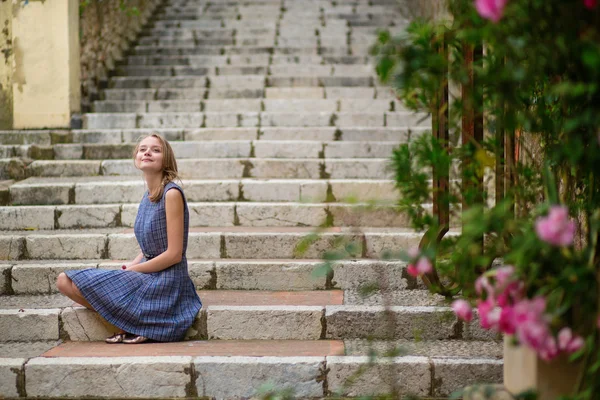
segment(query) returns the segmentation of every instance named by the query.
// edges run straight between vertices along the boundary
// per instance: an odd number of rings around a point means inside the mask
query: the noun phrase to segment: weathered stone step
[[[111,145],[125,143],[137,143],[140,137],[153,133],[159,133],[170,141],[208,141],[241,140],[300,141],[304,140],[315,141],[406,142],[409,138],[418,136],[428,131],[428,126],[407,128],[397,127],[296,127],[226,128],[201,128],[187,129],[183,128],[131,129],[86,129],[66,131],[56,130],[21,131],[0,131],[0,144],[6,146],[14,146],[12,152],[16,155],[35,159],[35,155],[50,150],[52,145],[74,143]],[[34,147],[42,148],[38,151],[29,152]],[[361,101],[357,100],[355,104],[359,105]]]
[[[365,180],[359,179],[297,180],[271,179],[267,180],[253,179],[186,180],[182,181],[187,200],[191,202],[221,201],[294,202],[318,202],[333,201],[352,202],[356,201],[371,202],[392,202],[397,200],[398,196],[392,180],[371,179]],[[11,205],[88,204],[138,203],[146,190],[141,176],[137,177],[99,176],[98,177],[42,178],[29,178],[11,185],[9,189]]]
[[[457,320],[451,308],[430,306],[412,307],[393,306],[387,308],[379,306],[327,305],[204,305],[185,337],[189,339],[250,340],[267,340],[372,339],[403,339],[438,340],[461,339],[465,329],[462,322]],[[100,318],[98,314],[80,306],[75,307],[34,309],[0,309],[0,329],[3,341],[55,340],[65,338],[75,341],[100,341],[116,330]],[[236,296],[243,300],[243,292],[236,292]]]
[[[212,259],[216,258],[253,259],[321,258],[326,251],[336,250],[348,253],[348,258],[367,258],[392,257],[400,251],[416,246],[423,235],[409,230],[397,228],[363,228],[358,232],[352,228],[325,228],[316,236],[314,228],[290,227],[208,227],[206,228],[190,228],[187,255],[190,259]],[[48,231],[44,233],[16,231],[0,233],[0,260],[36,260],[69,259],[77,260],[100,259],[134,259],[140,251],[132,231],[115,228],[111,230],[60,231]]]
[[[316,141],[302,140],[298,141],[268,140],[244,141],[240,140],[224,141],[171,141],[170,143],[178,159],[185,159],[206,157],[217,158],[239,158],[243,157],[260,158],[322,158],[326,159],[349,158],[381,158],[390,157],[394,148],[398,146],[399,142],[391,142],[371,141],[367,143],[356,141]],[[124,143],[120,144],[58,144],[53,146],[53,160],[89,160],[122,159],[130,158],[135,148],[135,143]],[[14,157],[22,147],[16,146],[0,146],[0,154],[5,151],[8,155],[12,149]]]
[[[94,102],[94,112],[107,113],[123,112],[127,113],[168,112],[239,112],[285,112],[289,113],[296,112],[353,112],[357,113],[407,111],[397,100],[373,99],[272,99],[239,99],[217,100],[173,100],[151,101],[125,101],[111,100]]]
[[[371,87],[375,84],[373,76],[362,76],[344,75],[332,76],[330,72],[325,75],[311,75],[307,74],[291,76],[287,75],[271,75],[259,74],[211,76],[204,77],[192,76],[172,76],[128,77],[116,76],[111,79],[111,88],[132,89],[159,88],[202,88],[221,89],[231,88],[246,89],[263,89],[267,87],[361,87]],[[323,66],[330,70],[331,66]]]
[[[202,113],[196,112],[179,113],[175,112],[164,112],[160,113],[96,113],[83,115],[83,128],[87,129],[178,128],[195,128],[244,127],[325,127],[329,126],[342,127],[422,127],[431,125],[431,120],[428,115],[405,112],[274,112],[206,112]]]
[[[238,260],[228,259],[204,260],[190,259],[187,264],[190,275],[197,289],[290,291],[343,289],[349,304],[381,305],[379,300],[385,294],[390,303],[398,305],[411,305],[410,300],[416,305],[441,305],[443,299],[430,295],[425,290],[413,290],[423,286],[405,273],[405,263],[401,261],[353,260],[332,261],[329,269],[324,269],[322,260],[303,259],[299,260],[288,259],[274,260]],[[54,260],[52,261],[15,261],[0,265],[0,294],[14,294],[19,296],[10,296],[0,297],[0,308],[47,308],[49,303],[55,308],[70,306],[69,299],[59,295],[54,283],[59,273],[66,270],[90,268],[111,269],[119,269],[125,261],[89,260],[76,261],[70,260]],[[365,287],[379,287],[391,292],[379,292],[365,293],[361,298],[357,293]],[[39,295],[51,295],[49,298]]]
[[[389,162],[388,158],[318,159],[247,158],[246,158],[207,158],[203,159],[179,159],[178,166],[180,177],[187,179],[220,179],[245,178],[278,179],[378,179],[390,177]],[[28,165],[27,174],[31,177],[76,177],[106,175],[131,176],[139,176],[140,173],[131,159],[121,160],[37,160]]]
[[[340,56],[336,57],[332,56],[310,55],[282,55],[254,54],[252,55],[217,55],[179,56],[128,56],[126,65],[162,65],[169,66],[186,65],[193,66],[246,65],[252,65],[261,64],[265,65],[292,64],[335,64],[339,65],[366,64],[372,63],[372,60],[367,56]]]
[[[326,225],[341,226],[402,227],[409,228],[410,224],[405,215],[400,213],[393,205],[379,206],[363,204],[317,203],[313,204],[299,203],[261,203],[239,202],[205,203],[189,202],[188,206],[190,214],[190,227],[243,226],[255,227],[260,226],[309,226],[316,227]],[[96,228],[133,227],[138,208],[137,204],[109,204],[105,205],[25,206],[0,207],[0,216],[3,230],[39,230]]]
[[[360,46],[356,45],[352,47],[344,46],[306,46],[302,47],[284,46],[180,46],[140,46],[134,46],[131,50],[131,55],[150,55],[154,56],[161,55],[178,55],[182,56],[187,55],[241,55],[262,54],[285,55],[319,55],[339,57],[356,54],[367,54],[362,47],[369,47],[365,45]]]
[[[324,99],[335,100],[344,99],[369,100],[373,99],[384,100],[395,100],[396,96],[391,89],[383,87],[306,87],[297,86],[293,87],[273,87],[239,88],[235,87],[215,88],[168,88],[138,89],[134,88],[122,89],[108,89],[104,91],[106,100],[139,100],[151,101],[162,100],[193,100],[198,101],[220,99],[220,100],[253,99],[265,98],[270,99],[289,99],[293,100],[310,99]]]
[[[84,397],[91,393],[100,398],[196,398],[200,396],[218,399],[241,398],[255,398],[264,396],[265,384],[278,393],[284,390],[291,393],[293,398],[319,398],[342,395],[347,397],[382,395],[392,392],[391,381],[402,393],[425,397],[445,397],[469,384],[501,382],[503,365],[501,361],[489,358],[428,357],[404,356],[373,361],[368,356],[335,356],[340,348],[333,343],[307,344],[300,342],[279,343],[270,341],[271,349],[263,342],[249,344],[247,355],[237,355],[245,346],[237,341],[222,345],[224,356],[210,356],[213,342],[191,342],[167,344],[144,344],[144,350],[168,348],[173,355],[140,356],[133,351],[140,346],[114,346],[97,343],[87,343],[79,348],[76,343],[67,343],[51,351],[45,356],[30,359],[18,358],[3,360],[0,366],[6,373],[6,383],[0,395],[13,398],[26,393],[28,397]],[[285,347],[307,351],[311,356],[290,356]],[[118,355],[118,348],[123,348],[127,356]],[[267,356],[278,350],[284,355]],[[74,355],[61,356],[61,352]]]

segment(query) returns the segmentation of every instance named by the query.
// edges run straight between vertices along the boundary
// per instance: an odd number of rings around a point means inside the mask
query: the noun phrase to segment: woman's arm
[[[165,194],[165,203],[167,234],[167,241],[168,245],[167,250],[154,258],[148,261],[127,268],[127,270],[145,273],[159,272],[181,261],[183,250],[184,228],[184,201],[181,193],[178,189],[168,190]]]
[[[132,262],[125,264],[126,267],[129,268],[140,263],[143,257],[143,253],[141,251],[134,259]]]

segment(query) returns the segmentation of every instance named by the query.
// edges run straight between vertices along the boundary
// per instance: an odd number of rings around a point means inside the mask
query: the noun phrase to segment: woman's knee
[[[72,287],[72,282],[70,278],[63,272],[61,272],[58,276],[56,281],[56,285],[59,291],[64,294],[66,295],[71,293]]]

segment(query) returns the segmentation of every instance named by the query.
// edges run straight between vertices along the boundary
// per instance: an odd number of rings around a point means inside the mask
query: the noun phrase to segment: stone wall
[[[81,43],[81,86],[82,112],[90,111],[91,102],[97,98],[98,89],[104,85],[110,72],[114,68],[116,63],[123,58],[124,53],[162,0],[81,0],[81,15],[80,19]]]

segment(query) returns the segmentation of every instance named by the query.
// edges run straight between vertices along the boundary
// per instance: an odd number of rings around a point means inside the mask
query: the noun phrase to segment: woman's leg
[[[57,278],[56,285],[59,291],[66,296],[89,309],[93,311],[93,308],[87,301],[83,296],[77,287],[69,277],[62,271]]]

